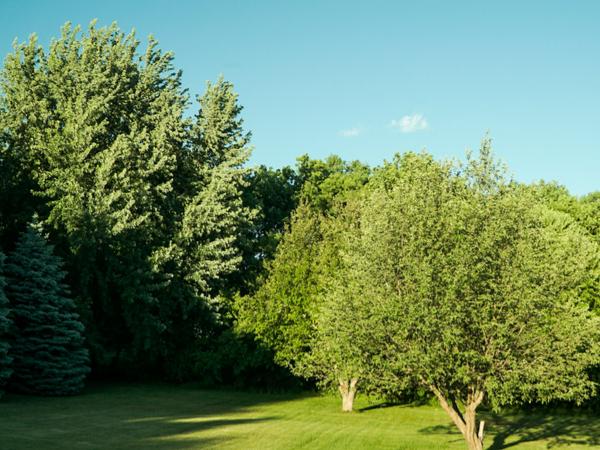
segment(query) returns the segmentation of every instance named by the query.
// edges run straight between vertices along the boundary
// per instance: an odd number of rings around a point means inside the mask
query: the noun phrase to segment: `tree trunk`
[[[355,396],[357,388],[356,387],[358,380],[357,378],[353,378],[349,380],[343,379],[339,379],[339,390],[342,397],[342,411],[347,412],[352,412],[353,408],[353,403]]]
[[[485,422],[481,421],[477,430],[477,426],[476,409],[482,401],[484,396],[484,392],[473,389],[469,394],[467,400],[464,415],[460,410],[455,401],[448,402],[448,401],[438,388],[429,384],[430,389],[434,392],[442,407],[448,414],[462,434],[466,441],[469,450],[483,450],[484,427]]]
[[[484,422],[481,422],[479,428],[479,434],[477,431],[477,427],[476,415],[475,408],[471,409],[471,404],[466,409],[464,416],[465,420],[465,431],[464,436],[467,442],[469,450],[483,450],[483,430]]]

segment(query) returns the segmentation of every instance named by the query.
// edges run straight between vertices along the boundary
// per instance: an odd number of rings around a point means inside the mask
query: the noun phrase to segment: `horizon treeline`
[[[98,29],[93,22],[85,32],[67,23],[46,50],[33,36],[6,57],[0,77],[0,250],[7,256],[0,291],[0,381],[19,391],[51,394],[76,393],[89,370],[95,378],[160,379],[276,389],[318,384],[339,389],[348,408],[357,389],[394,398],[415,398],[424,386],[453,412],[454,395],[464,404],[487,398],[499,405],[556,399],[577,402],[594,396],[599,372],[597,321],[600,316],[600,191],[576,198],[556,182],[525,184],[509,179],[493,157],[490,138],[484,138],[479,154],[468,156],[464,165],[436,160],[425,152],[400,154],[376,168],[333,155],[323,160],[300,156],[295,167],[248,167],[251,133],[243,127],[242,108],[232,84],[221,77],[193,99],[183,87],[171,53],[162,51],[152,37],[143,49],[134,33],[125,34],[115,25]],[[532,380],[549,367],[527,374],[506,348],[544,339],[543,331],[554,334],[556,366],[562,369],[567,387]],[[505,370],[477,353],[488,351],[467,344],[460,327],[476,336],[505,336],[494,351],[515,365],[502,379],[488,374]],[[536,332],[517,342],[509,339],[524,321]],[[62,376],[31,381],[32,373],[50,373],[60,364]],[[450,381],[428,376],[435,371],[449,372],[454,367],[460,373]],[[57,350],[49,351],[35,340],[35,332],[48,343],[56,337]],[[552,327],[550,316],[562,317],[570,330]],[[534,378],[520,388],[510,372]],[[532,347],[536,358],[550,357],[547,347]],[[487,373],[490,386],[468,384]],[[491,304],[514,311],[514,316],[500,314]],[[427,311],[445,314],[444,322],[436,321]],[[436,340],[415,322],[436,330]],[[426,366],[424,355],[439,361]],[[446,367],[437,365],[450,352]],[[471,374],[462,364],[478,366]],[[49,316],[56,325],[42,326]],[[24,292],[24,282],[36,287]]]

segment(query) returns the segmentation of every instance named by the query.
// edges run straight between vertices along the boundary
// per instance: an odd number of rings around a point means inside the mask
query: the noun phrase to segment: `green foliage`
[[[12,358],[9,354],[10,344],[9,332],[11,331],[12,321],[9,315],[9,303],[5,293],[4,263],[5,259],[4,254],[0,253],[0,396],[2,395],[3,389],[12,373]]]
[[[253,297],[243,297],[238,300],[238,316],[240,329],[253,332],[259,340],[275,351],[276,362],[295,368],[298,359],[302,358],[308,349],[310,337],[314,329],[313,314],[320,288],[318,282],[320,268],[321,218],[319,214],[313,211],[306,204],[301,204],[293,214],[289,230],[283,237],[274,260],[268,265],[268,277]]]
[[[334,156],[321,160],[300,156],[295,169],[246,168],[251,134],[243,129],[242,109],[232,84],[221,77],[197,98],[197,114],[186,115],[190,102],[170,53],[161,51],[152,37],[143,51],[134,33],[125,34],[115,25],[99,29],[93,22],[84,32],[67,24],[46,51],[33,35],[26,43],[16,43],[0,74],[0,246],[9,252],[32,214],[37,213],[57,254],[65,260],[67,279],[84,324],[94,366],[101,371],[159,372],[179,381],[197,377],[208,383],[246,384],[275,376],[286,382],[287,372],[270,364],[271,358],[297,375],[330,386],[342,380],[359,380],[360,388],[395,395],[414,385],[426,386],[460,416],[459,404],[474,404],[478,397],[494,406],[555,399],[579,401],[595,389],[583,372],[598,361],[598,322],[600,314],[600,193],[575,198],[554,182],[524,186],[505,179],[505,171],[493,160],[490,140],[485,138],[478,158],[470,156],[466,166],[437,162],[428,154],[406,153],[375,169]],[[41,290],[34,298],[52,305],[65,301],[72,340],[80,345],[82,329],[61,286],[63,273],[50,250],[35,250],[36,233],[30,229],[19,242],[22,267],[11,261],[9,272]],[[7,349],[2,337],[10,324],[0,282],[0,384],[9,375]],[[58,393],[51,380],[35,385],[31,375],[20,369],[14,381],[23,390]],[[45,257],[43,276],[55,280],[46,284],[25,277],[34,250]],[[16,365],[48,365],[45,354],[35,357],[15,356]],[[76,392],[85,374],[85,369],[64,385],[65,392]],[[11,296],[23,296],[19,283],[8,287]],[[22,306],[17,327],[24,327]]]
[[[100,363],[120,353],[138,353],[161,347],[157,339],[164,327],[157,315],[157,290],[161,281],[155,275],[150,259],[153,249],[163,240],[172,215],[173,175],[177,168],[181,144],[185,134],[185,123],[180,119],[187,100],[180,86],[180,74],[172,69],[172,55],[158,50],[156,41],[150,39],[146,53],[137,54],[138,43],[133,33],[125,36],[115,25],[99,29],[92,23],[85,34],[67,24],[46,53],[32,36],[28,43],[16,45],[13,54],[8,55],[2,75],[2,119],[11,151],[18,156],[19,169],[25,178],[34,181],[33,193],[47,204],[39,212],[45,223],[51,226],[51,238],[58,244],[57,251],[66,257],[70,283],[73,287],[88,327],[90,342],[94,355]]]
[[[183,342],[201,341],[220,316],[218,295],[225,283],[223,277],[233,272],[240,262],[238,243],[241,228],[252,218],[252,209],[242,203],[241,192],[245,187],[247,170],[242,167],[248,156],[249,134],[242,131],[241,109],[231,83],[218,79],[199,100],[199,111],[194,120],[184,117],[189,97],[181,85],[181,73],[173,68],[173,54],[162,52],[152,37],[143,53],[133,32],[125,36],[116,25],[98,29],[93,22],[85,33],[67,24],[45,52],[34,36],[8,56],[0,80],[1,161],[18,180],[4,183],[6,193],[20,189],[23,198],[30,189],[41,204],[29,202],[27,208],[37,209],[60,255],[65,258],[70,283],[86,324],[93,359],[98,367],[160,368]],[[12,212],[1,224],[6,241],[21,221],[21,215]]]
[[[202,346],[190,346],[183,348],[171,359],[167,372],[168,379],[177,382],[198,382],[205,387],[227,386],[238,388],[260,389],[269,392],[300,388],[300,382],[286,369],[273,363],[273,351],[256,341],[252,335],[240,334],[230,329],[226,329]]]
[[[579,201],[582,206],[582,210],[576,219],[591,235],[595,237],[596,241],[600,243],[600,191],[595,191],[580,198]]]
[[[297,159],[297,167],[299,182],[302,187],[300,194],[300,199],[325,214],[334,208],[335,202],[356,191],[367,183],[371,172],[368,166],[358,161],[347,162],[342,160],[339,156],[333,155],[328,157],[324,160],[310,159],[306,154]]]
[[[165,322],[164,337],[168,359],[182,359],[176,354],[180,352],[193,355],[213,349],[213,342],[229,325],[230,305],[221,294],[230,287],[226,278],[232,276],[242,260],[240,249],[241,236],[255,215],[254,210],[243,203],[241,194],[247,183],[248,169],[243,167],[250,151],[248,145],[249,135],[242,130],[241,110],[231,83],[219,79],[214,85],[209,83],[205,94],[199,99],[200,109],[190,135],[190,148],[185,154],[184,165],[176,181],[181,184],[181,191],[177,199],[182,208],[168,240],[154,252],[152,259],[158,272],[167,280],[159,298],[165,307],[161,316]],[[172,373],[169,361],[165,371]],[[198,373],[193,366],[190,371]]]
[[[297,173],[289,166],[279,169],[274,169],[260,166],[253,169],[246,177],[247,186],[242,193],[244,204],[249,208],[256,208],[256,215],[252,221],[245,224],[242,230],[239,244],[242,256],[242,261],[238,271],[232,274],[228,279],[229,284],[242,295],[248,295],[256,290],[258,278],[264,273],[266,262],[271,260],[275,255],[278,244],[293,211],[296,207],[298,192],[301,187]]]
[[[239,272],[232,281],[242,295],[248,295],[260,287],[256,282],[265,270],[265,263],[275,256],[276,249],[285,230],[285,225],[289,223],[292,212],[301,203],[328,216],[333,211],[336,202],[341,202],[343,198],[350,197],[366,183],[370,175],[369,167],[357,161],[346,162],[337,156],[330,156],[324,160],[310,159],[306,154],[298,158],[295,170],[290,167],[279,169],[272,169],[261,166],[253,170],[247,178],[249,185],[243,192],[245,205],[256,207],[257,215],[244,231],[240,245],[243,255],[243,261]]]
[[[254,295],[238,297],[237,304],[239,325],[241,329],[255,334],[259,340],[275,352],[275,359],[278,363],[291,368],[295,373],[311,378],[316,375],[301,361],[309,356],[316,325],[316,319],[328,282],[326,277],[337,269],[338,259],[335,248],[335,234],[332,230],[325,232],[332,225],[325,225],[341,210],[340,206],[350,199],[368,180],[370,172],[369,167],[357,162],[348,163],[333,155],[325,160],[311,160],[307,155],[298,159],[297,175],[293,176],[287,171],[282,173],[275,183],[289,187],[283,201],[275,204],[289,206],[291,202],[287,200],[290,191],[296,194],[299,204],[292,214],[289,226],[281,238],[273,260],[266,263],[266,273]],[[285,208],[280,208],[279,212],[285,212]]]
[[[231,84],[221,79],[213,86],[209,82],[205,95],[199,99],[200,107],[196,122],[192,129],[192,145],[185,157],[185,167],[186,183],[182,192],[183,211],[175,227],[175,234],[167,246],[157,250],[155,260],[164,267],[171,264],[167,269],[173,279],[181,279],[191,290],[193,296],[208,299],[218,291],[216,283],[223,274],[231,273],[237,266],[241,259],[235,246],[240,227],[251,219],[253,212],[242,204],[241,195],[247,170],[242,167],[249,154],[247,146],[249,135],[243,133],[238,115],[241,110],[237,105],[237,97]]]
[[[84,346],[83,327],[75,310],[75,304],[67,295],[66,287],[63,283],[64,273],[61,260],[52,253],[52,248],[40,234],[39,227],[30,226],[20,237],[13,252],[9,256],[6,266],[8,285],[7,291],[14,320],[15,330],[10,350],[14,372],[10,382],[10,388],[21,392],[50,395],[76,394],[82,389],[85,378],[89,371],[88,362],[88,353]]]
[[[243,167],[250,153],[249,143],[250,135],[242,130],[243,121],[239,116],[242,109],[239,105],[232,84],[220,78],[214,85],[208,83],[206,93],[199,99],[200,109],[192,130],[192,145],[189,159],[191,178],[189,185],[193,191],[184,206],[182,222],[175,241],[182,251],[183,262],[178,270],[192,271],[184,276],[195,287],[197,296],[205,296],[215,292],[215,287],[223,287],[213,283],[225,275],[234,272],[241,261],[238,242],[242,228],[247,227],[255,214],[254,208],[245,205],[242,199],[242,192],[247,186],[246,178],[250,170]]]
[[[368,318],[368,326],[372,334],[371,345],[381,349],[382,383],[393,373],[400,385],[408,379],[427,387],[438,397],[473,448],[478,448],[474,416],[476,407],[485,399],[495,408],[508,404],[536,401],[546,402],[559,398],[578,402],[594,393],[595,385],[587,376],[586,369],[600,361],[599,321],[591,315],[578,293],[591,261],[597,257],[598,247],[577,227],[556,227],[549,212],[524,190],[504,180],[502,171],[493,161],[488,141],[484,141],[479,159],[470,159],[467,166],[458,170],[447,164],[437,163],[428,155],[403,155],[392,189],[374,189],[365,202],[360,221],[360,241],[354,246],[355,259],[369,269],[367,279],[381,291],[367,298],[369,309],[376,319]]]
[[[309,344],[305,356],[299,360],[296,372],[307,378],[314,378],[324,387],[339,388],[343,396],[351,392],[352,398],[356,389],[367,391],[373,389],[371,371],[372,362],[368,355],[371,345],[368,321],[369,312],[365,307],[368,303],[363,299],[370,295],[371,287],[365,275],[364,269],[352,255],[356,234],[360,219],[360,202],[357,194],[353,199],[339,203],[330,213],[330,217],[322,220],[321,228],[323,236],[320,246],[318,281],[320,287],[313,312],[314,329],[309,336]],[[351,404],[344,406],[351,410]]]

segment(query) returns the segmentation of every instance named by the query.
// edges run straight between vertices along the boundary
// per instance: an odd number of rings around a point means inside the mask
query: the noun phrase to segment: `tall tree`
[[[248,169],[244,167],[250,154],[250,133],[243,130],[243,120],[240,116],[242,109],[232,84],[220,77],[215,84],[207,83],[205,94],[198,98],[200,108],[191,132],[191,150],[189,159],[191,168],[190,195],[185,204],[181,230],[182,236],[194,236],[192,242],[195,247],[190,256],[196,259],[190,266],[197,273],[189,275],[194,281],[212,279],[217,282],[225,275],[232,273],[242,261],[239,249],[240,230],[252,220],[257,212],[243,202],[242,193],[247,186]],[[207,294],[224,286],[221,280],[217,285],[204,282],[198,283],[198,293]]]
[[[318,319],[332,310],[325,302],[326,298],[340,298],[329,287],[334,281],[334,274],[341,269],[338,232],[344,228],[346,219],[337,218],[346,203],[350,201],[368,181],[371,169],[357,162],[347,163],[334,155],[324,161],[312,160],[305,156],[298,160],[298,182],[302,184],[298,191],[299,205],[292,214],[290,223],[279,244],[273,260],[266,264],[266,272],[254,294],[239,298],[237,302],[239,325],[242,330],[253,333],[259,341],[273,350],[278,363],[288,368],[296,375],[321,382],[323,386],[337,386],[346,400],[345,409],[350,410],[356,386],[347,370],[327,370],[332,358],[345,359],[340,346],[328,354],[320,352],[321,339],[331,331],[324,328],[329,322]],[[346,366],[357,363],[355,358],[346,358]],[[336,342],[341,345],[342,337]]]
[[[263,166],[257,166],[246,177],[247,184],[242,193],[244,203],[247,207],[256,208],[256,215],[253,220],[243,226],[240,238],[240,247],[242,254],[242,261],[239,268],[228,280],[233,289],[238,290],[240,295],[247,295],[253,292],[258,288],[257,281],[264,272],[266,263],[274,258],[278,244],[291,217],[292,211],[296,208],[298,194],[301,187],[296,171],[291,167],[287,166],[280,169],[274,169]]]
[[[100,29],[93,22],[84,33],[68,24],[46,52],[34,36],[26,43],[16,45],[14,53],[8,56],[0,78],[1,166],[7,161],[18,169],[11,172],[28,183],[24,191],[32,191],[39,203],[32,203],[49,231],[58,253],[65,258],[71,285],[88,331],[88,340],[96,366],[112,370],[124,367],[132,371],[164,368],[183,339],[191,343],[190,335],[178,332],[183,323],[197,337],[199,328],[210,327],[223,303],[216,300],[226,284],[225,276],[233,272],[240,261],[240,229],[252,216],[251,209],[241,201],[250,135],[242,130],[241,109],[231,83],[222,80],[208,85],[206,93],[199,99],[199,111],[195,119],[184,117],[189,95],[181,85],[181,73],[173,67],[173,53],[162,52],[152,37],[142,52],[134,33],[124,34],[115,24]],[[12,215],[0,225],[10,232],[23,221]],[[4,190],[15,190],[21,184],[10,182]]]
[[[549,213],[524,190],[506,181],[491,155],[490,142],[485,140],[478,159],[472,158],[466,168],[457,171],[450,165],[435,162],[430,156],[406,154],[400,161],[401,169],[391,189],[375,189],[366,202],[361,217],[361,238],[355,254],[357,259],[366,258],[370,269],[369,281],[380,288],[379,294],[368,298],[370,314],[378,319],[370,320],[371,344],[383,350],[378,360],[386,382],[404,384],[408,378],[428,389],[436,396],[472,449],[483,448],[483,423],[477,423],[476,410],[485,401],[495,408],[509,404],[556,399],[581,400],[593,392],[596,386],[587,376],[586,369],[600,360],[599,325],[579,296],[579,285],[587,275],[586,267],[598,252],[593,243],[579,229],[554,227]]]
[[[8,285],[7,291],[14,319],[15,330],[10,352],[13,359],[14,373],[10,382],[11,388],[21,392],[50,395],[65,395],[78,393],[83,387],[85,378],[89,371],[88,362],[88,353],[84,346],[83,327],[75,310],[75,304],[67,295],[66,287],[63,283],[65,273],[62,269],[62,261],[52,253],[52,248],[41,235],[38,227],[30,226],[20,237],[13,252],[9,256],[6,266]]]
[[[321,220],[322,237],[319,248],[318,271],[317,283],[320,287],[317,293],[311,319],[314,329],[308,335],[309,340],[305,354],[298,360],[295,372],[307,378],[314,378],[324,387],[332,387],[339,391],[342,398],[342,411],[347,412],[353,411],[353,403],[359,387],[369,387],[369,364],[368,349],[371,343],[367,323],[368,311],[364,308],[369,304],[362,299],[370,295],[371,287],[365,278],[364,268],[350,255],[360,218],[360,202],[354,200],[338,203],[337,213]]]
[[[253,296],[240,298],[238,302],[238,318],[241,329],[254,333],[259,340],[275,351],[275,357],[277,362],[294,370],[309,349],[310,337],[314,331],[314,313],[321,288],[319,281],[320,266],[322,235],[321,225],[322,217],[305,204],[301,204],[294,213],[289,228],[278,247],[275,259],[267,265],[268,276],[257,292]]]
[[[164,333],[171,355],[194,353],[210,344],[227,325],[230,307],[223,293],[229,287],[228,280],[240,265],[242,258],[240,249],[243,229],[249,225],[255,214],[254,210],[243,202],[242,191],[247,185],[248,170],[245,165],[250,152],[249,142],[250,134],[244,131],[238,96],[231,83],[220,78],[216,83],[208,83],[205,94],[198,98],[199,110],[191,127],[176,182],[180,211],[172,229],[171,238],[155,251],[152,257],[159,273],[166,274],[167,283],[161,291],[161,298],[169,307],[163,317],[168,317],[168,324]]]
[[[150,39],[146,53],[138,54],[138,43],[133,33],[125,35],[114,24],[107,28],[97,28],[93,22],[85,34],[67,24],[46,53],[33,36],[27,43],[15,45],[14,53],[7,56],[1,79],[3,123],[9,150],[18,162],[19,174],[33,182],[32,192],[47,205],[39,208],[40,217],[51,227],[51,237],[57,244],[57,251],[66,257],[69,277],[89,331],[90,344],[97,363],[104,365],[120,355],[139,355],[144,359],[157,353],[161,347],[159,338],[164,326],[157,311],[157,281],[150,259],[154,247],[163,242],[171,217],[173,174],[177,167],[181,143],[185,136],[185,123],[181,118],[187,99],[180,86],[180,74],[172,68],[172,55],[158,50],[156,41]]]
[[[9,353],[10,345],[9,341],[10,341],[9,333],[11,330],[12,321],[9,316],[9,304],[5,292],[4,264],[5,258],[4,254],[0,252],[0,396],[2,395],[4,386],[12,373],[12,359]]]

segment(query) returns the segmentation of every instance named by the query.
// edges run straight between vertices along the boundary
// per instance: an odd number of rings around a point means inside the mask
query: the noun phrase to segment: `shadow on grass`
[[[590,413],[564,412],[538,410],[526,413],[509,413],[501,415],[490,413],[482,413],[480,418],[486,421],[486,430],[488,434],[485,443],[489,450],[499,450],[517,447],[521,444],[538,441],[546,444],[546,448],[551,448],[570,445],[587,446],[596,448],[600,447],[600,421]],[[447,425],[437,425],[420,429],[419,433],[430,434],[456,435],[462,439],[459,430],[451,423]]]
[[[547,448],[569,445],[591,446],[596,448],[600,447],[600,419],[591,415],[586,415],[571,411],[558,413],[554,411],[536,411],[529,414],[522,413],[505,417],[490,414],[489,419],[491,426],[491,431],[494,435],[490,449],[497,450],[515,447],[522,443],[543,440],[547,441]]]
[[[74,449],[81,448],[92,449],[111,448],[128,449],[149,448],[175,450],[194,447],[219,446],[247,432],[252,433],[261,423],[278,419],[255,410],[259,405],[289,400],[296,397],[289,395],[264,395],[235,392],[202,390],[187,386],[155,385],[112,385],[96,385],[77,397],[50,398],[8,395],[0,403],[0,440],[2,447],[14,450],[36,448],[52,449],[67,448]]]
[[[431,403],[430,398],[424,396],[424,397],[416,399],[402,399],[402,398],[384,401],[380,401],[379,403],[374,403],[364,407],[357,409],[358,412],[367,412],[373,410],[395,407],[402,407],[406,408],[417,407],[427,405]]]
[[[389,402],[383,402],[381,403],[375,404],[364,407],[357,409],[358,412],[365,412],[378,409],[382,409],[392,407],[393,407],[401,405],[399,403]]]

